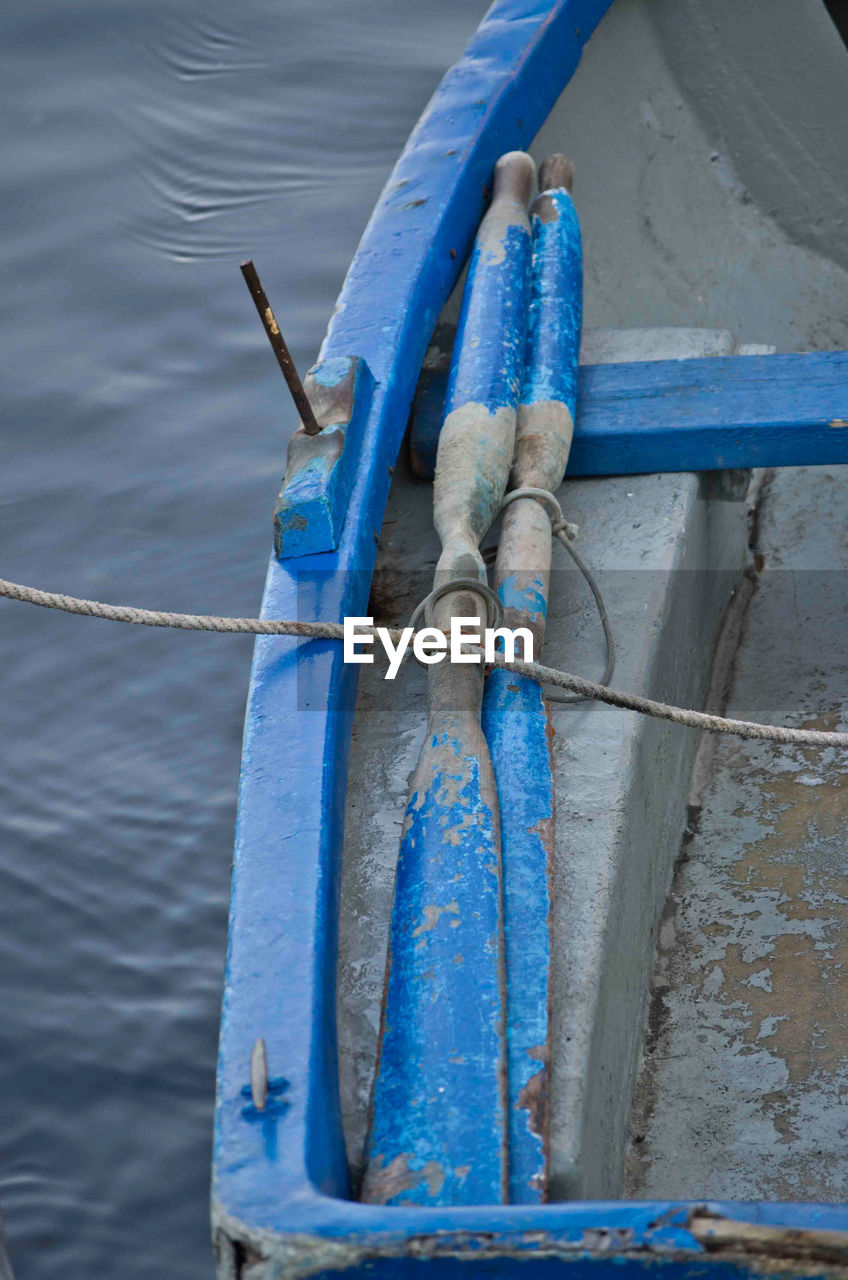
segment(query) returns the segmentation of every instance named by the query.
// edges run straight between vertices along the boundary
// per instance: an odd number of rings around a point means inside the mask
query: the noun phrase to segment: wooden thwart
[[[568,477],[848,463],[848,351],[822,353],[724,357],[580,366],[575,432],[568,468]],[[440,424],[438,385],[430,373],[425,412],[413,410],[412,451],[417,474],[432,474]]]

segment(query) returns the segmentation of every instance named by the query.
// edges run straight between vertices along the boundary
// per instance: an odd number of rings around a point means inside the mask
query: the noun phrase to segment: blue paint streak
[[[495,260],[490,250],[476,242],[473,250],[459,318],[445,405],[445,416],[469,402],[484,404],[491,412],[502,407],[515,407],[519,394],[526,329],[527,276],[530,256],[530,237],[523,227],[510,226],[504,239],[502,258]]]
[[[500,1076],[502,1008],[500,938],[502,931],[496,819],[481,797],[478,761],[456,740],[442,733],[432,737],[429,745],[439,764],[425,786],[410,797],[398,863],[385,1017],[369,1147],[369,1163],[384,1168],[397,1159],[418,1176],[417,1184],[389,1198],[389,1204],[483,1204],[501,1201],[501,1154],[504,1125]],[[421,1171],[432,1169],[430,1183]]]
[[[347,373],[349,366],[349,360],[343,357],[336,357],[323,360],[311,368],[309,372],[315,381],[323,386],[330,387],[338,386],[343,380]]]
[[[510,1200],[517,1204],[538,1203],[544,1190],[540,1177],[545,1166],[542,1134],[531,1130],[525,1089],[545,1069],[548,1040],[548,997],[551,895],[549,849],[553,836],[554,794],[546,709],[540,686],[527,678],[496,668],[487,678],[483,707],[483,728],[490,749],[500,803],[506,951],[509,1103]],[[546,1076],[536,1082],[547,1093]]]
[[[547,193],[544,200],[557,216],[544,222],[537,212],[532,215],[533,242],[531,288],[524,378],[520,403],[528,405],[541,401],[558,401],[566,404],[573,418],[577,399],[577,372],[582,321],[582,247],[579,221],[570,194],[562,188]]]
[[[516,585],[517,574],[511,574],[503,579],[498,589],[498,595],[506,609],[513,609],[529,614],[531,622],[544,619],[548,610],[543,581],[539,579],[522,587]],[[540,655],[534,653],[534,657],[538,660]],[[522,578],[526,578],[526,574],[521,574]]]
[[[496,669],[486,681],[482,723],[490,749],[500,802],[506,936],[510,1197],[513,1203],[537,1203],[546,1197],[547,1184],[550,927],[554,800],[554,784],[545,701],[536,682]],[[570,195],[563,189],[542,194],[532,213],[532,262],[528,328],[521,401],[524,406],[545,402],[565,403],[574,416],[582,316],[582,257],[580,227]],[[518,585],[515,573],[502,579],[498,592],[503,603],[543,629],[547,606],[544,580]],[[521,469],[513,473],[513,483],[522,483]],[[547,481],[556,489],[562,475]]]

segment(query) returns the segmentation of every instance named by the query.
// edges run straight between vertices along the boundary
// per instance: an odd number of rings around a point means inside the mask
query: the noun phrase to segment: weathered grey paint
[[[822,0],[653,0],[650,14],[661,50],[681,92],[691,101],[698,117],[732,167],[749,201],[768,211],[788,238],[848,268],[848,52]]]
[[[585,324],[610,327],[699,326],[729,330],[784,351],[848,348],[846,245],[848,233],[848,53],[818,0],[616,0],[587,49],[579,68],[529,150],[538,161],[552,151],[565,151],[575,164],[574,197],[584,232]]]
[[[684,850],[664,919],[653,986],[652,1015],[634,1122],[628,1181],[629,1195],[844,1201],[848,1176],[845,1134],[848,1123],[848,880],[844,754],[717,741],[696,832]],[[759,580],[749,606],[727,714],[799,726],[842,728],[848,694],[844,620],[848,609],[848,508],[841,469],[814,468],[774,473],[762,490],[755,551]]]

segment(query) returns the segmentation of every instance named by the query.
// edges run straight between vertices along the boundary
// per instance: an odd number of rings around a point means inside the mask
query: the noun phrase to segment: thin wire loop
[[[458,577],[437,586],[419,602],[412,614],[407,625],[415,628],[423,614],[427,626],[432,626],[432,609],[436,602],[446,595],[462,590],[474,592],[484,599],[487,609],[487,627],[491,629],[500,626],[504,619],[504,606],[494,590],[479,579],[468,577]]]
[[[595,601],[604,637],[606,658],[603,674],[598,684],[608,686],[613,676],[616,663],[616,647],[611,625],[600,588],[587,563],[573,545],[573,541],[579,531],[578,526],[565,520],[560,504],[554,494],[544,489],[528,486],[514,490],[505,496],[501,506],[501,512],[513,502],[522,498],[535,499],[545,508],[551,522],[552,533],[565,548],[589,587]],[[587,696],[553,692],[545,689],[544,695],[548,701],[566,704],[576,704],[591,700]]]

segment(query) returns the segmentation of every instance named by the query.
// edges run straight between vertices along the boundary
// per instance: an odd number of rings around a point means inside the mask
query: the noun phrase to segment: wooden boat
[[[219,1065],[212,1225],[221,1277],[539,1275],[567,1265],[578,1275],[755,1276],[848,1274],[848,1164],[844,1155],[845,1047],[841,763],[836,754],[702,741],[691,729],[593,704],[547,706],[536,684],[489,680],[480,728],[481,674],[432,676],[414,663],[395,681],[344,660],[340,642],[258,638],[246,726]],[[491,194],[497,160],[510,151],[569,152],[587,251],[586,312],[616,323],[585,330],[567,483],[558,494],[598,577],[620,642],[615,684],[676,704],[836,729],[848,678],[838,655],[845,607],[842,463],[848,462],[845,294],[846,54],[824,8],[793,0],[744,7],[688,0],[671,9],[589,0],[498,0],[414,130],[362,238],[307,389],[323,431],[293,439],[277,513],[264,616],[403,624],[430,589],[439,552],[428,474],[440,449],[435,496],[445,574],[464,607],[483,618],[472,577],[496,555],[497,529],[478,547],[500,505],[514,434],[539,403],[575,406],[566,361],[535,388],[525,370],[549,339],[577,363],[579,277],[561,255],[580,251],[563,178],[547,191],[564,236],[552,260],[559,292],[541,286],[543,210],[527,218],[526,159]],[[544,658],[551,665],[595,676],[602,652],[590,595],[563,559],[551,573]],[[529,524],[550,540],[546,505],[527,495],[508,518],[514,555]],[[456,541],[456,515],[438,510],[457,475],[473,528]],[[511,488],[536,488],[532,466],[515,464]],[[732,168],[756,153],[754,194]],[[538,328],[526,351],[517,317],[528,311]],[[475,435],[483,404],[491,434]]]

